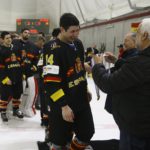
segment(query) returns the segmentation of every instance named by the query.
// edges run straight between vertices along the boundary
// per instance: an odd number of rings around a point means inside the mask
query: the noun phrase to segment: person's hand
[[[92,94],[88,89],[87,93],[87,97],[89,103],[92,99]]]
[[[110,52],[106,52],[104,55],[105,61],[109,63],[113,63],[114,64],[115,63],[117,59],[114,54]]]
[[[74,122],[74,114],[71,108],[67,105],[66,105],[62,107],[62,116],[65,121],[70,122]]]
[[[37,67],[33,65],[31,68],[31,70],[35,72],[36,70],[37,72]]]
[[[84,63],[84,65],[86,72],[91,73],[92,72],[92,68],[88,63]]]
[[[94,55],[92,56],[95,64],[102,63],[103,63],[103,56],[101,55]]]
[[[6,85],[12,85],[12,81],[9,79],[6,83]]]

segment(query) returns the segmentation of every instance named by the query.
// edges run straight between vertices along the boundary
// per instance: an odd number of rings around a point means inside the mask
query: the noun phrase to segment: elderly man
[[[114,67],[111,68],[110,71],[112,73],[117,70],[121,68],[126,61],[130,58],[136,56],[138,54],[138,50],[135,47],[135,42],[136,34],[134,33],[127,33],[124,38],[124,50],[118,59],[116,59],[116,57],[110,52],[106,52],[105,55],[105,60],[111,63],[114,63]],[[112,98],[111,94],[108,94],[106,99],[105,108],[109,113],[112,113]]]
[[[135,42],[136,34],[134,33],[127,33],[124,38],[124,50],[119,58],[117,59],[114,54],[110,52],[106,52],[104,56],[105,57],[105,61],[107,61],[107,62],[115,64],[115,70],[120,68],[124,63],[126,60],[127,59],[136,55],[137,55],[138,52],[136,48]]]
[[[147,19],[144,19],[141,23],[138,28],[136,39],[136,47],[140,50],[139,54],[135,57],[131,58],[127,61],[125,63],[120,69],[115,71],[114,73],[110,74],[108,72],[105,68],[101,63],[102,60],[96,56],[94,58],[97,64],[94,66],[92,71],[94,80],[98,87],[106,93],[112,93],[112,111],[114,118],[120,129],[120,150],[150,150],[150,18]]]

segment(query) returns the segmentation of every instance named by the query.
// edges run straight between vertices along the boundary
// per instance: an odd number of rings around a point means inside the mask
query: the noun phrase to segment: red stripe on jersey
[[[50,81],[55,82],[61,82],[61,78],[59,77],[44,77],[44,82],[52,82]]]

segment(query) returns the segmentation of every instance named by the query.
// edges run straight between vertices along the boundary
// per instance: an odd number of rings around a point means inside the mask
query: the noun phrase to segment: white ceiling
[[[81,24],[88,22],[109,19],[129,13],[133,11],[133,9],[131,9],[129,5],[128,0],[4,0],[0,0],[0,30],[5,30],[12,31],[16,29],[16,19],[19,18],[25,18],[23,19],[32,18],[48,18],[50,21],[50,26],[51,28],[58,27],[59,25],[59,19],[60,15],[66,12],[70,12],[75,14],[78,18],[79,19]],[[150,0],[130,0],[132,4],[133,7],[149,7],[150,5]]]
[[[109,19],[129,13],[133,11],[133,9],[131,9],[129,5],[128,0],[38,0],[37,5],[37,16],[39,16],[42,14],[41,13],[46,11],[46,13],[51,19],[54,25],[58,26],[58,24],[59,18],[61,14],[67,12],[71,12],[75,14],[78,18],[79,19],[81,24],[95,20],[100,20]],[[133,7],[149,7],[150,5],[150,0],[130,0],[131,3]]]

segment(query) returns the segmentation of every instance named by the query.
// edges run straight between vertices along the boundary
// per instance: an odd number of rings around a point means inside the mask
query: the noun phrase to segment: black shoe
[[[1,117],[3,122],[8,122],[8,118],[7,117],[6,112],[1,112]]]
[[[48,142],[43,142],[39,141],[37,142],[38,148],[38,150],[49,150],[49,146],[50,147],[47,143]]]
[[[19,118],[23,118],[24,116],[22,112],[18,109],[13,111],[13,116],[15,116]]]
[[[42,109],[41,108],[41,106],[39,105],[35,105],[35,108],[38,110]]]

